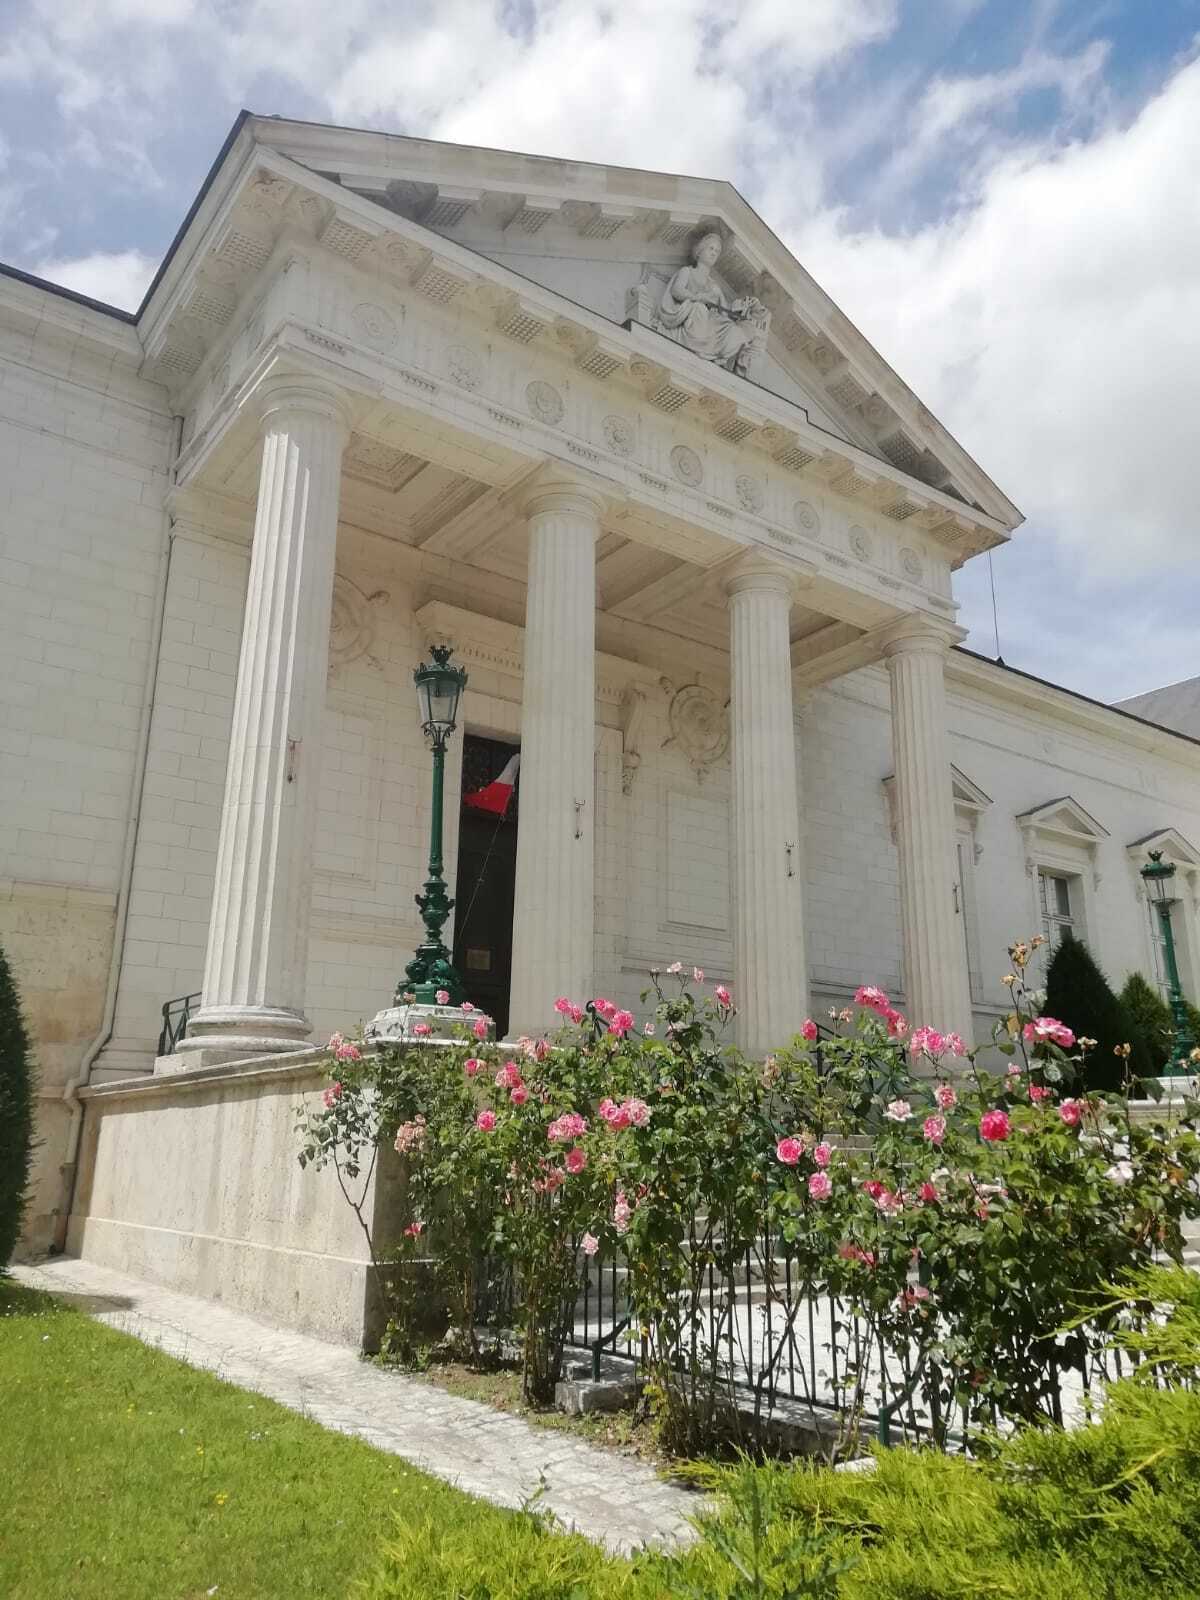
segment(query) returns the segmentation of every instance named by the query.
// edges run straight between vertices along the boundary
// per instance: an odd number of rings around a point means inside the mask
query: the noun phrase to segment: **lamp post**
[[[444,762],[448,739],[455,729],[459,703],[468,678],[464,668],[449,665],[451,647],[439,644],[431,649],[432,660],[413,670],[422,727],[433,752],[432,810],[428,874],[423,893],[414,897],[426,929],[425,937],[405,970],[405,977],[397,987],[395,1002],[398,1006],[410,991],[418,1004],[434,1005],[438,991],[446,991],[453,1006],[463,999],[463,987],[441,935],[454,901],[447,896],[443,872]]]
[[[1160,920],[1167,971],[1171,1010],[1174,1023],[1174,1043],[1171,1057],[1165,1069],[1166,1076],[1186,1076],[1189,1072],[1189,1057],[1195,1043],[1192,1037],[1178,971],[1171,916],[1175,898],[1171,892],[1176,872],[1175,863],[1162,861],[1162,851],[1150,851],[1148,863],[1140,869],[1152,904]]]

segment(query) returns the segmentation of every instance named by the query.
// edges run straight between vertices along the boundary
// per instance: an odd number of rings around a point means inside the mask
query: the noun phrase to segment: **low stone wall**
[[[79,1177],[68,1235],[68,1251],[84,1259],[185,1293],[217,1300],[272,1322],[342,1342],[370,1345],[377,1336],[379,1317],[369,1282],[367,1240],[332,1171],[301,1170],[297,1160],[296,1107],[303,1101],[315,1101],[328,1081],[312,1053],[298,1053],[101,1085],[84,1091],[85,1118]],[[399,1198],[399,1163],[390,1161],[371,1189],[368,1213],[385,1244]]]

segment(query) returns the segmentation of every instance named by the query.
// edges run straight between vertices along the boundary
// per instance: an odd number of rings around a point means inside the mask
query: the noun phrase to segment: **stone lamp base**
[[[364,1039],[367,1044],[409,1042],[467,1043],[474,1039],[473,1027],[481,1015],[479,1011],[467,1011],[455,1006],[431,1005],[415,1002],[382,1010],[364,1027]],[[428,1024],[429,1033],[415,1031],[418,1024]],[[489,1018],[489,1032],[486,1043],[493,1038],[493,1027]]]

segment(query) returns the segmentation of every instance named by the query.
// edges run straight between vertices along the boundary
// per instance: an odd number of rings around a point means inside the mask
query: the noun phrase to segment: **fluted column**
[[[520,813],[516,864],[510,1028],[513,1035],[544,1030],[554,1021],[553,1000],[563,994],[581,1003],[591,998],[594,939],[595,546],[603,501],[597,490],[569,478],[547,477],[528,496],[529,544],[521,734]]]
[[[896,625],[882,647],[890,671],[901,914],[908,1011],[911,1023],[959,1033],[969,1043],[972,1037],[971,1003],[961,914],[955,899],[956,834],[947,728],[944,666],[947,649],[962,635],[960,630],[942,627],[929,618],[911,617]]]
[[[787,1044],[800,1027],[806,1013],[807,975],[804,945],[796,747],[792,694],[789,619],[794,584],[790,574],[766,561],[751,556],[727,580],[731,629],[731,689],[732,839],[734,899],[734,999],[738,1009],[738,1041],[744,1050],[757,1056]]]
[[[321,733],[325,706],[341,461],[348,430],[345,403],[335,386],[307,377],[269,378],[261,393],[262,459],[201,1005],[182,1047],[239,1056],[297,1048],[311,1032],[304,1005]]]

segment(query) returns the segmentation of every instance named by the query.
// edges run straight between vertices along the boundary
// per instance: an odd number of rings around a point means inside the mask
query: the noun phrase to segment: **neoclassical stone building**
[[[307,1044],[385,1007],[420,933],[413,897],[425,875],[430,775],[410,674],[432,643],[448,643],[471,675],[451,756],[446,821],[456,957],[471,994],[517,1033],[549,1025],[554,995],[604,992],[635,1007],[647,966],[680,958],[735,986],[742,1044],[763,1051],[865,979],[892,988],[915,1019],[985,1038],[1002,1004],[1006,942],[1039,928],[1083,934],[1116,979],[1159,960],[1137,869],[1152,844],[1180,865],[1176,927],[1188,989],[1200,989],[1200,743],[962,651],[951,574],[1014,533],[1021,515],[728,184],[242,115],[135,317],[7,270],[0,279],[1,636],[0,936],[21,978],[42,1062],[42,1152],[30,1236],[286,1315],[300,1274],[324,1274],[331,1305],[362,1277],[359,1246],[298,1180],[287,1141]],[[458,806],[520,751],[519,799],[501,819]]]

